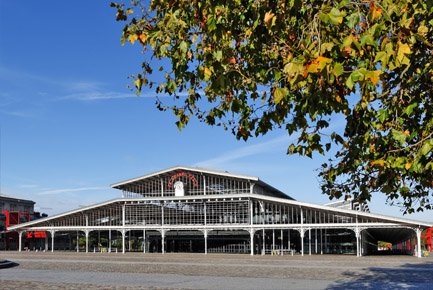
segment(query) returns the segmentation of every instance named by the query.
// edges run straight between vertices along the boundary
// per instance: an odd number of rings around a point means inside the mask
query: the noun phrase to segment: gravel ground
[[[153,254],[131,253],[122,254],[57,252],[53,253],[33,252],[0,252],[0,259],[7,259],[19,263],[17,267],[0,270],[0,289],[353,289],[357,288],[368,289],[433,289],[433,257],[419,259],[414,257],[404,256],[357,257],[337,255],[289,256],[258,256],[227,254]]]

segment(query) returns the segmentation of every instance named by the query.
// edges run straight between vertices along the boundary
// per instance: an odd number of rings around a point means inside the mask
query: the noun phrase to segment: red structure
[[[11,226],[31,221],[42,217],[38,212],[31,214],[28,212],[23,212],[3,210],[2,212],[3,218],[0,222],[2,223],[1,226],[6,231],[4,236],[5,240],[5,249],[8,250],[16,248],[18,245],[18,232],[9,232],[7,227]],[[29,243],[31,239],[45,239],[47,234],[43,231],[37,232],[27,232],[27,243]]]
[[[433,248],[432,245],[432,236],[433,228],[430,228],[425,231],[425,235],[424,235],[420,238],[424,241],[425,245],[427,251],[432,252]]]

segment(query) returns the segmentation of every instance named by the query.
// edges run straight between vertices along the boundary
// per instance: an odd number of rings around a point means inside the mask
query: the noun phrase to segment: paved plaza
[[[362,257],[333,255],[299,256],[255,256],[232,254],[178,254],[106,253],[73,253],[59,252],[55,253],[33,252],[0,252],[0,258],[16,262],[18,266],[6,269],[0,269],[0,289],[356,289],[433,289],[433,257],[419,259],[407,256]]]

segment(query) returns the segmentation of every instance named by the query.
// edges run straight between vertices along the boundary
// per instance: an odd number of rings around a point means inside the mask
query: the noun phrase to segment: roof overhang
[[[167,201],[188,200],[186,201],[209,200],[218,200],[223,199],[230,200],[250,198],[279,203],[292,205],[300,207],[325,211],[336,214],[341,214],[349,216],[363,217],[383,220],[382,222],[398,224],[409,227],[417,227],[428,228],[433,227],[433,224],[419,221],[376,214],[325,206],[291,200],[284,198],[272,197],[254,194],[231,194],[227,195],[206,195],[200,196],[166,197],[132,198],[122,198],[109,200],[104,202],[80,208],[56,215],[9,227],[8,230],[16,230],[33,226],[41,222],[44,222],[93,209],[115,203],[124,202],[126,203],[146,201],[158,201],[162,202]]]

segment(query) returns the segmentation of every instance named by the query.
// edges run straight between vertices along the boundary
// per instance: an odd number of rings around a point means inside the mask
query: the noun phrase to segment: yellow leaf
[[[380,7],[375,6],[373,1],[371,2],[370,3],[370,10],[372,14],[372,19],[374,20],[380,17],[383,11]]]
[[[273,13],[271,12],[273,11],[268,11],[270,12],[266,12],[265,15],[264,20],[265,24],[267,24],[271,21],[275,14]]]
[[[375,85],[379,82],[380,78],[380,76],[383,72],[380,70],[376,70],[374,71],[373,71],[367,74],[365,78],[368,79]]]
[[[316,73],[321,71],[325,68],[327,64],[331,63],[333,61],[329,58],[323,57],[324,56],[320,56],[313,60],[312,62],[308,67],[308,72],[312,73]]]
[[[138,40],[138,36],[136,34],[133,34],[129,35],[128,40],[132,43],[130,44],[134,44],[135,41]]]
[[[418,27],[418,30],[417,30],[420,35],[425,36],[428,32],[428,27],[424,26],[426,25],[422,25]]]
[[[397,55],[397,61],[400,63],[405,63],[403,62],[406,57],[404,56],[411,53],[411,49],[409,45],[405,43],[401,43],[400,41],[398,48]]]
[[[335,99],[336,101],[337,102],[341,104],[342,103],[342,99],[338,94]]]
[[[209,68],[205,67],[204,72],[204,80],[207,81],[209,80],[212,74],[212,72]]]
[[[408,170],[411,168],[412,164],[411,162],[407,162],[405,165],[405,169]]]
[[[142,43],[145,43],[147,39],[148,35],[147,37],[147,34],[140,34],[138,38],[139,38]]]
[[[380,160],[375,160],[370,162],[370,165],[374,167],[384,167],[385,165],[385,160],[379,159]]]

